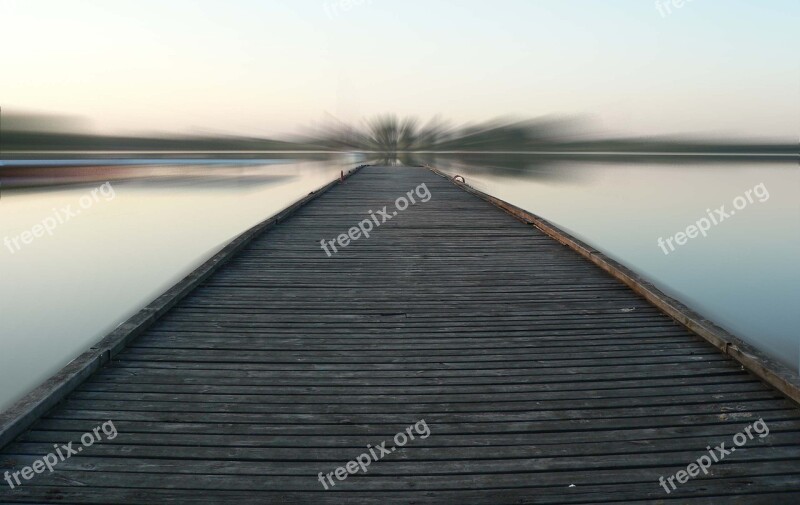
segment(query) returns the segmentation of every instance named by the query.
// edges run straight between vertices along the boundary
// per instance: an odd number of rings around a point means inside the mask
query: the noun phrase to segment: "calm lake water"
[[[0,410],[23,396],[218,251],[235,236],[338,177],[341,171],[356,166],[350,159],[332,159],[324,162],[295,160],[247,160],[198,165],[170,164],[125,171],[125,179],[112,180],[110,190],[103,188],[104,174],[93,174],[93,182],[37,188],[7,189],[5,183],[0,194],[0,240],[17,238],[18,251],[14,244],[0,243],[0,314],[2,318],[0,333]],[[20,234],[50,219],[58,223],[52,231],[23,245]],[[79,214],[68,218],[61,209],[68,206]],[[91,190],[100,187],[94,199]]]
[[[0,243],[0,302],[2,322],[0,333],[0,410],[25,394],[185,275],[238,234],[338,176],[339,171],[356,165],[354,157],[324,161],[280,160],[216,162],[212,166],[171,163],[166,167],[128,169],[127,176],[91,194],[104,180],[101,172],[88,183],[24,189],[2,189],[0,200],[0,239],[19,237],[70,205],[80,213],[56,225],[53,231],[17,248]],[[469,184],[544,217],[629,266],[705,316],[796,368],[799,360],[800,270],[796,265],[800,246],[800,174],[795,163],[663,161],[594,161],[533,157],[515,158],[512,163],[483,160],[480,166],[468,165],[451,156],[432,160],[439,169],[463,175]],[[759,188],[751,203],[717,225],[666,255],[656,241],[681,231],[723,204],[731,211],[734,198],[763,183],[768,198]]]
[[[470,185],[541,216],[641,274],[660,288],[716,323],[796,370],[800,367],[800,275],[800,172],[797,161],[756,162],[735,160],[704,162],[699,158],[684,160],[671,158],[589,161],[578,158],[560,160],[556,157],[522,156],[486,159],[481,166],[471,165],[450,156],[426,160],[449,174],[461,174]],[[670,237],[711,214],[718,220],[716,209],[723,205],[728,217],[709,227],[705,237],[699,234],[680,245],[673,241],[674,251],[667,245],[660,247],[657,239]]]

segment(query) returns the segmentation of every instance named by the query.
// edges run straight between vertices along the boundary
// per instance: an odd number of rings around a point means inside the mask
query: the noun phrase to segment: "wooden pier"
[[[190,276],[0,417],[0,473],[17,471],[65,444],[111,419],[119,432],[12,489],[0,480],[0,503],[125,504],[464,504],[587,503],[796,504],[800,498],[800,414],[796,376],[692,313],[609,259],[534,217],[421,167],[364,167],[340,183],[334,183],[241,236]],[[769,426],[769,436],[758,437],[668,494],[658,482],[684,469],[723,441],[730,448],[734,435],[760,418]],[[424,419],[431,436],[416,439],[326,490],[318,479],[380,444]],[[432,198],[411,205],[328,258],[319,241],[334,239],[383,207],[395,211],[394,201],[424,183]]]

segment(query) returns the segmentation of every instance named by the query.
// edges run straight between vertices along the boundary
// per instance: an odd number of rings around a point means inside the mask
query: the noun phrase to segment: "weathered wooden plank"
[[[615,441],[633,441],[645,445],[654,440],[696,437],[715,439],[727,437],[742,420],[734,415],[695,416],[695,424],[648,426],[650,427],[623,428],[617,425],[599,426],[592,430],[536,430],[534,425],[518,432],[481,432],[459,431],[441,432],[427,442],[425,447],[512,446],[534,444],[538,446],[567,444],[567,448],[585,444],[604,444]],[[111,444],[147,437],[156,445],[180,444],[185,446],[254,447],[364,447],[364,437],[394,436],[389,427],[381,426],[348,426],[334,437],[321,433],[275,437],[262,431],[249,430],[247,426],[233,425],[223,432],[210,430],[214,425],[206,423],[179,423],[123,420],[117,423],[121,434]],[[87,420],[43,418],[36,428],[20,436],[18,441],[67,441],[81,435],[87,426]],[[772,432],[800,431],[800,417],[788,410],[760,412]],[[613,449],[615,444],[608,444],[609,449]]]
[[[265,440],[259,445],[252,440],[241,442],[232,436],[186,435],[173,436],[161,433],[129,433],[112,443],[93,446],[85,451],[84,457],[114,458],[120,463],[115,467],[124,472],[127,459],[118,458],[120,452],[132,458],[156,458],[173,459],[176,464],[183,459],[204,460],[294,462],[324,461],[339,462],[342,458],[349,459],[346,453],[363,449],[359,442],[341,443],[334,445],[309,444],[305,439],[280,440],[279,445]],[[446,446],[433,441],[423,446],[408,446],[392,456],[392,461],[440,461],[474,459],[503,459],[561,457],[580,457],[605,455],[693,451],[702,450],[708,443],[709,438],[720,437],[720,431],[707,430],[704,436],[637,439],[627,438],[624,432],[618,432],[621,436],[618,444],[609,445],[607,440],[584,441],[580,444],[571,444],[566,434],[552,434],[543,442],[536,441],[536,445],[520,443],[513,445],[497,443],[497,438],[473,439],[470,446],[465,439]],[[51,449],[53,443],[60,443],[80,436],[81,432],[49,431],[35,431],[23,436],[22,440],[9,446],[6,456],[0,458],[0,468],[14,466],[13,460],[20,456],[34,457]],[[800,431],[795,423],[795,431],[776,431],[758,442],[758,447],[791,446],[800,444]],[[83,459],[72,461],[74,470],[85,464]],[[278,468],[284,472],[294,472],[293,468]]]
[[[800,408],[607,273],[539,230],[486,203],[426,169],[369,167],[302,207],[266,233],[255,233],[227,262],[155,317],[100,370],[80,382],[67,397],[0,453],[0,472],[17,469],[107,420],[113,420],[119,434],[62,463],[53,474],[39,475],[15,490],[0,487],[0,502],[59,503],[391,503],[631,503],[675,499],[677,503],[794,503],[800,483]],[[323,490],[316,473],[330,471],[424,417],[431,434],[374,463],[369,474],[352,476],[331,491]],[[758,419],[770,426],[770,436],[754,440],[669,496],[658,483],[659,476],[671,475]],[[318,242],[336,236],[424,181],[433,198],[414,205],[328,259]]]
[[[237,237],[220,251],[139,312],[120,325],[96,345],[72,361],[43,384],[4,411],[0,412],[0,447],[4,446],[31,424],[39,417],[65,397],[80,383],[105,364],[131,341],[141,334],[155,321],[178,303],[181,299],[207,279],[247,245],[254,238],[286,219],[299,209],[338,183],[334,181],[314,192],[267,220],[254,226]],[[348,173],[348,176],[356,172],[359,167]]]
[[[551,488],[549,494],[544,488],[557,485],[566,487],[577,479],[584,485],[600,484],[596,475],[585,476],[588,470],[607,471],[617,468],[626,470],[615,475],[626,474],[633,482],[601,482],[608,489],[616,490],[616,499],[645,492],[643,497],[662,498],[666,495],[656,480],[655,484],[645,481],[650,474],[667,475],[678,470],[683,462],[695,455],[696,450],[671,455],[666,453],[664,461],[659,461],[660,454],[642,454],[643,464],[640,471],[628,468],[630,455],[606,456],[591,456],[580,458],[539,458],[518,460],[520,471],[493,471],[493,466],[508,465],[509,461],[478,460],[486,465],[487,469],[470,472],[469,462],[462,463],[450,472],[439,475],[419,470],[409,475],[396,472],[386,475],[354,475],[346,481],[338,483],[341,488],[366,492],[421,490],[470,490],[512,488],[526,486],[543,489],[537,495],[555,494]],[[79,483],[84,487],[108,486],[147,489],[185,489],[187,481],[191,480],[194,493],[215,490],[265,492],[273,491],[318,493],[322,490],[316,474],[328,468],[331,463],[324,461],[316,466],[300,463],[304,471],[302,475],[286,475],[285,470],[291,464],[283,462],[284,473],[278,474],[221,472],[187,474],[160,472],[156,465],[153,472],[132,472],[58,469],[52,474],[42,474],[37,477],[37,485],[63,485],[70,482]],[[800,462],[770,461],[769,452],[775,451],[784,458],[793,454],[792,449],[783,447],[757,449],[742,449],[741,464],[729,463],[710,467],[709,476],[686,487],[698,490],[701,483],[706,495],[725,494],[724,477],[733,477],[747,465],[759,467],[750,471],[754,477],[764,475],[791,476],[794,484],[800,483]],[[228,466],[238,469],[256,464],[238,463],[238,467],[226,462],[216,462],[216,468]],[[400,467],[399,463],[388,461],[376,462],[390,468]],[[407,465],[424,467],[419,461]]]

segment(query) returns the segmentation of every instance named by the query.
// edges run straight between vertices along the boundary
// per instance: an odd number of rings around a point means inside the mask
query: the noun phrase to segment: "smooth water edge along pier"
[[[73,503],[272,503],[593,503],[676,499],[681,503],[794,503],[800,484],[800,415],[796,376],[702,318],[619,265],[539,218],[422,167],[369,167],[326,187],[239,237],[195,272],[2,416],[0,472],[16,470],[110,419],[119,436],[99,443],[15,488],[0,487],[0,502]],[[768,437],[756,438],[701,478],[690,480],[668,495],[659,484],[659,477],[673,474],[759,418],[771,428]],[[326,490],[317,479],[423,418],[431,436],[413,442]],[[431,198],[408,207],[328,258],[319,241],[336,237],[423,183]]]

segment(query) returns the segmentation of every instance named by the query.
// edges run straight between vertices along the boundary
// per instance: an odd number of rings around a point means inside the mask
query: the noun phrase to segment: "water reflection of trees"
[[[516,178],[558,180],[565,181],[579,177],[580,172],[566,169],[560,165],[564,162],[553,156],[546,157],[522,154],[481,153],[405,153],[399,156],[399,160],[406,165],[429,165],[450,173],[491,176],[501,178]]]
[[[469,167],[471,171],[499,176],[550,178],[564,178],[556,170],[566,164],[610,163],[631,163],[640,164],[663,163],[672,165],[706,163],[729,164],[730,154],[737,153],[737,161],[782,161],[796,159],[796,146],[788,146],[777,143],[750,144],[706,140],[692,137],[674,138],[605,138],[589,132],[586,119],[578,117],[550,116],[527,120],[497,120],[457,127],[439,119],[421,125],[415,118],[400,118],[389,113],[366,121],[361,128],[333,120],[303,139],[304,143],[334,149],[371,151],[375,163],[389,165],[401,164],[410,165],[431,164]]]

